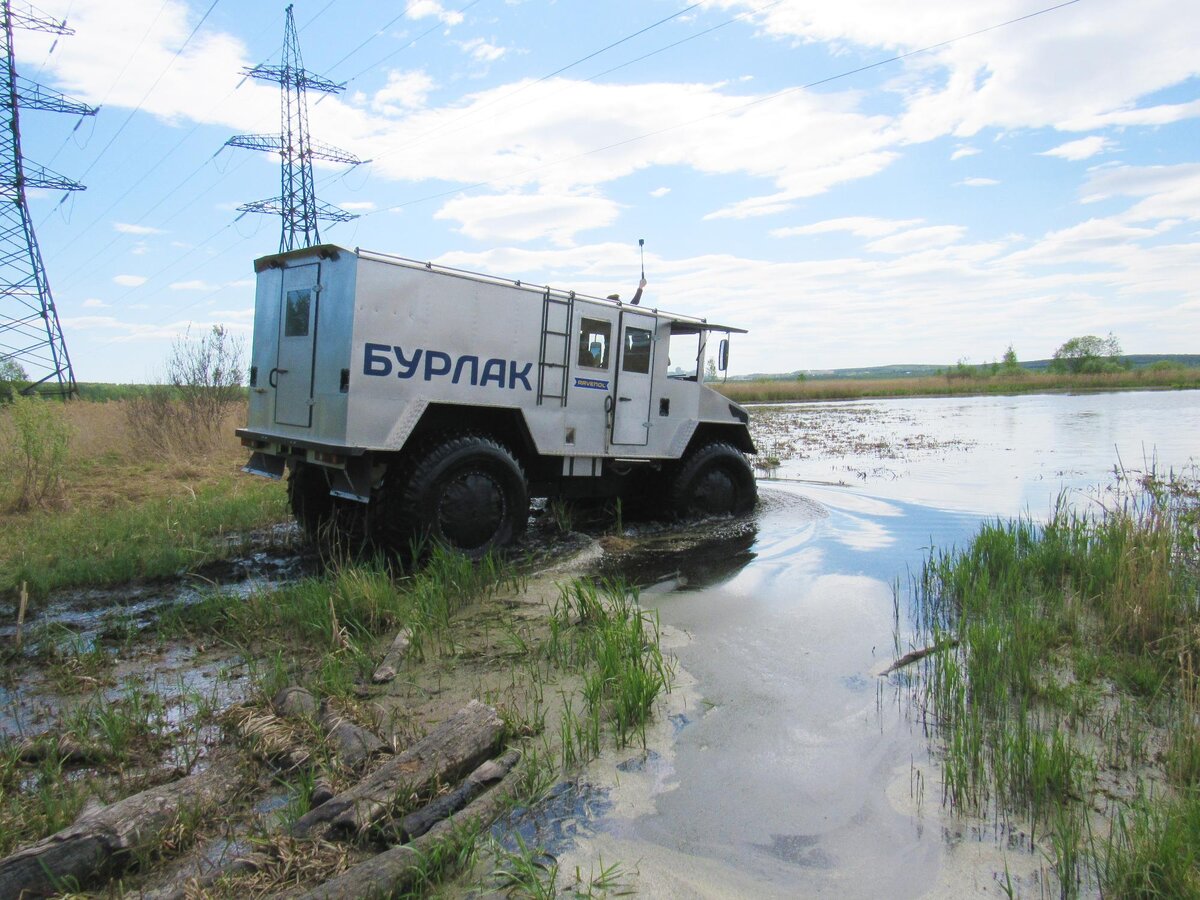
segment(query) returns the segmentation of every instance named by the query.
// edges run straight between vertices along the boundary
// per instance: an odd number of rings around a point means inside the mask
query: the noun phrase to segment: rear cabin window
[[[622,370],[627,372],[634,373],[648,374],[650,370],[651,346],[651,331],[644,329],[632,327],[627,327],[625,331],[624,344],[622,359]]]
[[[308,289],[288,291],[286,302],[284,337],[307,337],[309,332],[310,310],[311,293]]]
[[[611,337],[611,323],[606,321],[583,318],[581,322],[578,348],[578,363],[580,367],[603,369],[608,369]]]

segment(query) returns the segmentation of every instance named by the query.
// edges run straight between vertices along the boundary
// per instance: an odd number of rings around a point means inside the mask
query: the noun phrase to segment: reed
[[[1157,850],[1146,843],[1179,840],[1200,817],[1196,787],[1200,774],[1200,713],[1195,661],[1200,635],[1194,624],[1200,608],[1200,558],[1197,554],[1198,482],[1195,471],[1184,477],[1150,475],[1137,485],[1124,484],[1116,503],[1080,512],[1062,499],[1044,526],[1027,520],[986,522],[965,549],[931,553],[911,586],[918,643],[946,648],[923,659],[918,699],[931,734],[941,739],[945,803],[963,812],[1021,815],[1046,829],[1063,896],[1074,896],[1089,872],[1114,896],[1151,896],[1129,885],[1157,883]],[[1138,780],[1129,786],[1136,802],[1121,806],[1108,834],[1084,836],[1087,809],[1098,792],[1097,772],[1158,770],[1169,790],[1151,797]],[[1189,862],[1192,888],[1200,884],[1200,869]],[[1178,886],[1181,875],[1167,873],[1161,883]]]
[[[1148,368],[1116,373],[1094,374],[1062,374],[1029,371],[1018,375],[989,375],[964,378],[945,375],[886,379],[840,379],[770,380],[711,382],[711,386],[730,399],[739,402],[790,402],[857,399],[862,398],[1039,393],[1055,391],[1106,391],[1136,389],[1200,389],[1200,368],[1153,370]]]

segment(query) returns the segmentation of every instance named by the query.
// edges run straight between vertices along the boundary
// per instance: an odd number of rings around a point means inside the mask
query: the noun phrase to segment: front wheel
[[[528,491],[524,474],[510,451],[489,438],[466,435],[450,438],[433,447],[416,460],[406,483],[398,509],[389,510],[387,515],[397,517],[399,528],[392,531],[406,534],[409,541],[429,540],[447,546],[472,558],[479,558],[492,548],[508,545],[518,538],[525,528],[529,508]],[[407,546],[393,548],[404,552]]]
[[[670,491],[670,504],[673,512],[679,516],[740,515],[752,510],[757,498],[756,485],[752,470],[744,455],[731,445],[723,443],[711,443],[696,450],[685,459],[672,480]]]

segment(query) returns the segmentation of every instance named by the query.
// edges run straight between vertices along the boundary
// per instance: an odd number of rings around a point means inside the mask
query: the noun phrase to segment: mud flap
[[[263,476],[277,480],[281,478],[285,470],[285,461],[282,457],[255,452],[245,466],[241,467],[243,472]]]
[[[354,465],[352,461],[345,470],[333,470],[333,480],[330,492],[332,496],[350,500],[365,504],[370,502],[371,492],[371,476],[370,467],[363,465]]]

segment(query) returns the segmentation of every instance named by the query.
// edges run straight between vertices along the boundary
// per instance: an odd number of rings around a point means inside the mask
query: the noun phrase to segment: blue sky
[[[508,0],[382,2],[296,0],[295,15],[306,69],[348,86],[340,96],[308,96],[312,135],[372,161],[359,167],[317,166],[318,196],[360,217],[321,231],[324,240],[594,293],[632,293],[639,275],[638,238],[646,239],[647,303],[750,328],[733,348],[733,373],[907,363],[990,362],[1012,345],[1021,360],[1045,357],[1072,335],[1115,333],[1127,352],[1200,352],[1200,5],[1176,0],[1082,0],[1004,27],[992,27],[1053,5],[1010,0],[952,3],[929,0],[746,0],[607,2]],[[25,157],[88,184],[83,193],[30,192],[31,209],[76,376],[83,381],[152,381],[176,335],[218,323],[249,335],[253,302],[252,260],[278,249],[279,220],[235,211],[239,204],[278,195],[278,157],[222,146],[231,135],[279,131],[279,87],[240,77],[243,66],[280,62],[285,4],[252,0],[39,0],[40,12],[66,18],[75,36],[16,33],[18,72],[102,109],[90,120],[29,110],[21,116]],[[804,85],[936,44],[943,46],[807,89]]]

